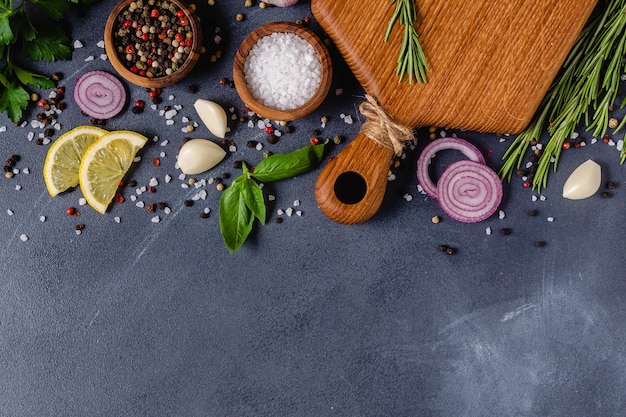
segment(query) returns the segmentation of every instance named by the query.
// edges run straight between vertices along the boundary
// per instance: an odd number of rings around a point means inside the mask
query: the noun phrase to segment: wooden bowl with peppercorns
[[[174,85],[183,79],[193,68],[197,62],[202,46],[202,32],[198,18],[194,14],[195,9],[178,0],[122,0],[111,12],[106,23],[104,37],[106,53],[111,63],[120,76],[132,83],[147,88],[159,88]]]
[[[250,109],[259,115],[273,120],[290,121],[306,116],[315,110],[324,100],[329,90],[332,79],[332,66],[329,54],[324,44],[315,33],[302,25],[289,22],[274,22],[262,26],[250,33],[242,43],[235,57],[233,68],[233,76],[236,90],[243,101]]]

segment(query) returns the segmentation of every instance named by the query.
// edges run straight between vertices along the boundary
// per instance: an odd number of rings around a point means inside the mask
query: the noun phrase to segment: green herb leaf
[[[11,65],[11,68],[19,80],[22,84],[29,85],[36,88],[54,88],[54,83],[51,79],[47,77],[24,69],[15,65]]]
[[[254,220],[254,215],[246,203],[243,191],[247,177],[243,175],[234,180],[232,184],[224,190],[220,200],[220,213],[219,215],[220,229],[226,247],[231,254],[237,251],[245,241],[252,229]]]
[[[13,83],[5,87],[3,82],[3,86],[0,93],[0,111],[7,111],[7,113],[12,122],[17,124],[22,116],[22,110],[26,108],[30,99],[29,93],[21,86]]]
[[[0,43],[4,45],[8,45],[13,41],[14,37],[13,31],[11,27],[10,21],[10,17],[12,13],[11,10],[7,9],[4,5],[0,5]]]
[[[32,24],[28,18],[23,8],[13,10],[9,20],[13,33],[13,38],[10,43],[14,43],[20,39],[25,40],[33,40],[37,35],[37,31]]]
[[[258,183],[249,177],[249,173],[244,162],[243,167],[244,171],[241,190],[245,204],[256,218],[263,224],[265,223],[266,215],[266,207],[262,191]]]
[[[251,174],[252,177],[262,182],[269,182],[281,180],[302,174],[316,167],[322,160],[325,147],[328,143],[328,140],[323,143],[316,145],[309,145],[286,154],[274,154],[264,159],[259,163]]]
[[[56,20],[60,19],[64,14],[68,13],[71,9],[72,3],[66,0],[29,0],[31,3],[36,5],[44,11],[48,15],[52,18]]]
[[[34,61],[38,61],[44,59],[50,62],[57,60],[66,60],[71,58],[71,49],[68,44],[69,40],[61,28],[54,26],[48,26],[46,30],[41,30],[33,40],[25,40],[23,43],[26,54]]]

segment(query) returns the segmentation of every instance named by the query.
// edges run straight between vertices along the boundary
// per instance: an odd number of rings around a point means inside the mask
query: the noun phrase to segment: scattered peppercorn
[[[156,210],[156,204],[152,203],[149,203],[146,208],[147,208],[148,213],[154,213]]]
[[[160,210],[165,210],[167,208],[167,204],[163,202],[159,202],[161,203],[157,203],[157,209]]]
[[[431,222],[434,224],[438,224],[440,221],[440,217],[436,215],[431,218]]]
[[[611,190],[616,188],[616,184],[613,182],[610,181],[606,183],[606,188]]]
[[[255,148],[257,146],[258,142],[254,140],[249,140],[247,143],[247,147],[250,148]]]
[[[69,216],[71,216],[75,215],[76,211],[75,207],[68,207],[66,210],[66,214]]]
[[[195,85],[192,85],[188,86],[187,91],[192,94],[194,94],[198,92],[198,86],[194,84]]]
[[[334,144],[339,145],[342,141],[342,140],[341,136],[337,135],[335,135],[333,139]]]
[[[270,134],[272,135],[268,135],[266,139],[269,144],[276,144],[278,141],[278,136],[274,135],[276,134]]]
[[[543,241],[536,241],[535,243],[535,247],[536,247],[540,248],[545,246],[546,243]]]
[[[200,213],[200,217],[203,219],[205,219],[209,217],[209,213],[204,211],[201,211]]]
[[[130,180],[127,185],[130,187],[136,187],[137,185],[137,181],[135,180]]]
[[[84,230],[85,226],[85,224],[80,223],[75,226],[75,230],[80,231]]]
[[[222,191],[226,188],[225,187],[223,183],[218,183],[220,184],[217,184],[216,188],[218,191]]]
[[[59,81],[63,79],[63,74],[59,72],[56,72],[51,75],[51,79],[54,81]]]
[[[223,172],[221,178],[224,179],[229,179],[231,175],[230,174],[229,172]]]
[[[229,79],[225,77],[221,77],[219,81],[220,85],[228,85],[229,83]]]
[[[286,125],[284,131],[285,129],[285,133],[293,133],[294,131],[294,127],[291,125]]]
[[[187,199],[185,200],[184,200],[183,204],[185,205],[183,206],[189,207],[193,206],[194,203],[193,200]]]
[[[530,209],[528,213],[528,214],[530,214],[528,215],[533,217],[538,215],[538,211],[535,209]]]
[[[236,169],[242,169],[242,161],[240,160],[235,160],[233,163],[233,167]]]
[[[240,13],[235,16],[236,20],[236,21],[241,22],[245,20],[245,15]]]
[[[502,235],[510,235],[511,233],[511,229],[509,228],[502,228],[501,231]]]
[[[281,217],[276,217],[274,220],[275,223],[278,224],[282,223],[283,222],[283,218]]]
[[[603,192],[602,191],[601,196],[604,200],[605,199],[612,197],[612,194],[609,192],[605,192],[607,191]]]

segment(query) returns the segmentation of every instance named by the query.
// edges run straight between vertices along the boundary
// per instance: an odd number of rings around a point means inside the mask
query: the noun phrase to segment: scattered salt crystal
[[[27,174],[27,175],[30,174],[30,169],[28,168],[23,168],[22,171],[22,173]]]
[[[83,232],[81,230],[77,229],[75,231],[76,235],[79,235]]]
[[[23,242],[25,242],[29,239],[27,235],[25,234],[21,234],[20,236],[20,240]]]
[[[159,156],[162,158],[166,157],[166,153],[164,152],[160,152]]]
[[[394,181],[396,178],[395,173],[394,175],[393,173],[388,176],[388,181]]]
[[[506,216],[505,212],[501,210],[499,210],[499,214],[498,215],[499,219],[504,219]]]
[[[7,209],[7,213],[10,217],[11,216],[15,213],[10,209]]]
[[[151,104],[150,107],[152,110],[157,110],[158,106],[155,104]]]
[[[172,124],[173,126],[175,122],[173,121],[175,120],[170,119],[171,120],[166,120],[166,125],[171,126]]]
[[[260,129],[265,129],[266,125],[266,124],[263,120],[259,120],[257,123],[257,127]]]
[[[186,189],[190,188],[189,187],[189,185],[185,183],[182,183],[181,186],[181,188]]]
[[[296,200],[293,202],[293,206],[296,207],[300,205],[300,200]]]
[[[203,211],[205,214],[209,214],[211,210],[209,209],[211,208],[207,207],[203,209]]]
[[[621,140],[618,140],[616,148],[619,152],[620,151],[623,149],[624,144],[624,140],[620,139]]]
[[[237,151],[237,149],[235,145],[230,145],[229,148],[229,152],[233,153]]]
[[[413,197],[412,196],[412,195],[407,193],[403,195],[403,197],[407,202],[411,201]]]
[[[137,200],[137,197],[134,195],[130,195],[130,200],[134,202],[135,201]]]
[[[114,217],[114,221],[119,224],[121,222],[121,218],[119,216],[115,216],[117,217]]]
[[[179,173],[178,179],[182,181],[183,180],[185,180],[186,176],[186,174],[182,173],[180,175]]]
[[[540,196],[540,200],[543,201],[545,201],[547,197],[545,195],[541,195],[543,196]]]
[[[79,40],[75,40],[73,44],[73,46],[75,49],[79,49],[83,47],[84,46],[82,42]]]
[[[7,126],[0,126],[0,133],[8,131],[7,130]]]
[[[274,133],[275,136],[280,137],[281,137],[282,133],[281,131],[277,130],[275,130]]]
[[[347,124],[351,124],[349,125],[353,124],[353,121],[351,115],[347,115],[344,119],[344,122]]]
[[[530,161],[526,163],[525,167],[527,168],[531,168],[533,166],[533,162],[530,162]]]
[[[294,213],[298,216],[301,217],[302,215],[302,211],[298,210]]]
[[[100,54],[100,59],[104,61],[108,59],[108,56],[105,54]]]
[[[54,125],[54,129],[58,131],[62,129],[62,125],[59,123],[55,123]]]
[[[165,182],[165,183],[169,183],[171,181],[172,177],[168,174],[166,174],[164,178]]]
[[[292,208],[288,208],[285,210],[285,214],[286,213],[288,217],[291,217],[293,213],[293,209]]]
[[[18,184],[18,185],[15,186],[15,189],[18,191],[22,189],[22,186]]]
[[[532,195],[531,199],[533,202],[537,201],[537,197],[536,195]]]
[[[609,146],[615,146],[615,143],[611,138],[608,143]]]
[[[135,191],[137,195],[141,195],[143,192],[140,188],[136,188],[138,189],[135,189]]]
[[[159,185],[159,184],[158,180],[154,177],[151,177],[150,181],[149,182],[149,186],[150,186],[154,187]]]
[[[88,62],[92,61],[96,58],[93,56],[89,56],[83,61]]]
[[[30,142],[34,137],[34,132],[28,132],[27,137],[27,138]]]
[[[278,209],[277,212],[278,215],[283,215],[284,213],[285,212],[281,209]]]
[[[136,163],[141,161],[141,156],[137,156],[133,159],[133,163],[134,162]]]
[[[263,149],[263,144],[259,142],[258,144],[257,142],[256,149],[256,150],[260,150],[259,151]]]
[[[175,116],[176,116],[178,112],[177,111],[176,109],[170,109],[164,113],[164,117],[167,119],[171,119]]]
[[[39,217],[40,222],[44,222],[46,221],[46,217],[42,215],[42,216]]]
[[[183,123],[187,123],[189,122],[189,118],[185,116],[183,116],[181,120]]]
[[[220,44],[221,40],[222,40],[221,36],[217,35],[214,37],[214,41],[216,45]]]
[[[547,220],[549,222],[554,222],[554,217],[548,217]]]
[[[156,216],[155,216],[151,218],[151,222],[155,223],[159,223],[161,219],[160,218],[158,215]]]
[[[579,133],[577,132],[573,132],[571,136],[571,139],[575,139],[574,140],[578,138],[579,137]]]
[[[13,168],[12,173],[13,171],[14,176],[15,175],[19,174],[20,170],[17,168]]]
[[[275,196],[270,194],[269,196],[268,194],[268,201],[273,201],[277,198]]]
[[[249,128],[253,128],[255,125],[255,123],[251,120],[249,120],[247,124],[247,125]]]
[[[183,108],[182,105],[175,105],[174,108],[175,109],[179,111]],[[171,97],[173,97],[172,95]]]
[[[51,141],[50,139],[46,137],[47,138],[43,138],[42,143],[44,145],[48,145]]]
[[[499,143],[501,143],[505,142],[506,139],[504,138],[500,138],[499,141]]]
[[[140,200],[141,201],[137,201],[135,205],[139,208],[144,208],[145,206],[144,202]]]
[[[100,48],[104,48],[105,47],[105,43],[104,40],[101,40],[95,45]]]
[[[170,214],[171,212],[171,208],[170,208],[166,206],[163,210],[164,213],[166,214]]]
[[[591,140],[591,144],[595,144],[597,142],[597,138],[592,138]]]
[[[486,235],[491,235],[492,231],[490,227],[487,227],[485,230]]]
[[[173,95],[169,95],[168,98],[169,102],[170,101],[174,100],[175,96]]]
[[[160,110],[159,113],[160,116],[164,116],[165,114],[165,110]]]

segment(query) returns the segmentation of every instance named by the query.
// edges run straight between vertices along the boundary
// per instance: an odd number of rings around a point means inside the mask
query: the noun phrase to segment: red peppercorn
[[[130,19],[128,19],[124,21],[122,25],[122,28],[126,29],[131,27],[133,23],[134,22]]]
[[[139,73],[140,76],[145,77],[146,75],[146,71],[144,70],[140,70]]]
[[[273,134],[275,129],[271,126],[266,126],[264,129],[265,133],[269,135],[269,134]]]
[[[179,24],[184,27],[188,26],[189,24],[189,22],[186,16],[184,16],[179,19]]]
[[[152,66],[153,60],[151,59],[147,59],[146,63],[148,66]]]
[[[176,13],[176,16],[179,18],[183,17],[185,15],[183,11],[182,10],[178,10]]]
[[[158,9],[152,9],[150,14],[152,18],[156,18],[159,17],[160,13]]]
[[[45,106],[48,103],[46,99],[40,99],[38,102],[38,106],[41,107]]]
[[[136,73],[138,72],[138,68],[137,67],[133,65],[130,69],[131,72]]]
[[[604,135],[603,140],[604,143],[608,144],[610,142],[610,138],[608,134],[606,135]]]
[[[179,43],[185,41],[185,35],[184,35],[181,33],[176,33],[175,38]]]
[[[303,20],[305,24],[308,24],[306,25],[310,24],[311,18],[308,16],[306,16]]]
[[[192,45],[193,47],[193,39],[191,38],[189,38],[185,40],[185,46],[191,47]]]
[[[153,158],[152,164],[156,167],[160,166],[160,159],[158,157],[154,157],[156,158]]]
[[[569,143],[571,142],[564,141],[562,145],[562,149],[566,150],[569,149],[570,149],[571,144]]]
[[[165,30],[164,31],[159,34],[158,33],[158,38],[161,40],[165,39],[167,36],[167,34]]]
[[[160,96],[160,89],[158,89],[154,88],[156,89],[151,89],[148,94],[149,97],[152,98],[156,98],[159,94]]]
[[[313,136],[310,140],[310,143],[313,145],[317,145],[319,142],[318,138],[314,137]]]
[[[525,181],[523,185],[525,189],[526,187],[527,189],[530,188],[531,185],[530,182],[526,181],[526,183]]]
[[[125,200],[124,196],[122,194],[118,193],[115,198],[116,203],[120,204],[124,202]]]
[[[66,209],[66,213],[68,216],[72,216],[75,215],[76,211],[77,210],[73,207],[69,207]]]
[[[149,40],[149,34],[147,33],[143,33],[141,37],[142,41],[146,42],[147,41]]]
[[[137,99],[136,101],[135,99],[134,105],[138,107],[143,109],[145,106],[145,101],[143,100]]]
[[[580,143],[575,143],[575,148],[582,148],[582,144]]]
[[[127,45],[125,49],[126,54],[130,54],[131,55],[135,54],[135,49],[133,45]]]
[[[119,187],[123,187],[125,184],[123,179],[119,181],[118,186]]]
[[[147,188],[147,192],[150,193],[155,193],[156,191],[156,187],[152,186],[150,186]]]
[[[57,86],[56,89],[56,93],[59,94],[65,94],[65,87],[63,86]]]

